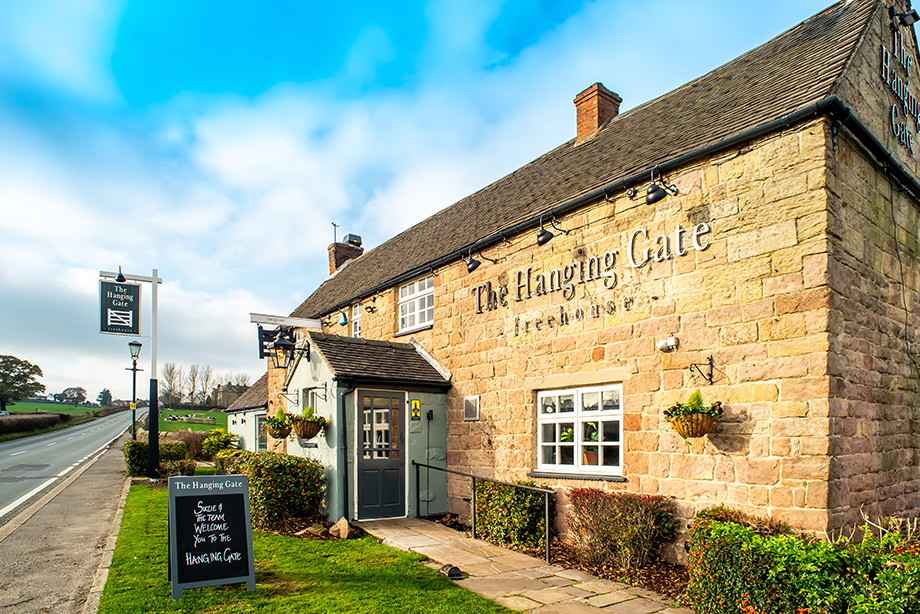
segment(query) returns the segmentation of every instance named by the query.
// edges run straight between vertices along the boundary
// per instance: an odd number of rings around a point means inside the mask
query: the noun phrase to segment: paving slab
[[[429,556],[428,567],[439,568],[445,564],[455,565],[468,575],[457,584],[513,609],[531,614],[598,614],[603,611],[618,614],[695,614],[691,609],[673,607],[672,600],[653,592],[593,576],[584,572],[548,563],[544,560],[519,553],[470,537],[443,525],[413,518],[357,522],[359,526],[386,543]]]

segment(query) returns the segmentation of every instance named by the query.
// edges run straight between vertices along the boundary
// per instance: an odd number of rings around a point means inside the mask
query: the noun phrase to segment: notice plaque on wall
[[[100,281],[100,333],[136,336],[140,335],[140,314],[141,290],[140,285],[131,283]]]
[[[216,476],[169,477],[169,532],[170,572],[173,599],[179,599],[185,589],[214,585],[246,582],[247,590],[254,590],[255,583],[249,501],[248,477],[244,475]]]

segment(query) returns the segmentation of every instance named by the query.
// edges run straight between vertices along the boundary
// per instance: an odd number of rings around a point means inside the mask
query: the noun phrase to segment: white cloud
[[[114,34],[122,3],[115,0],[60,0],[52,3],[38,2],[12,2],[0,3],[0,71],[27,81],[33,81],[86,98],[109,101],[117,98],[118,92],[108,68],[108,60],[114,45]]]

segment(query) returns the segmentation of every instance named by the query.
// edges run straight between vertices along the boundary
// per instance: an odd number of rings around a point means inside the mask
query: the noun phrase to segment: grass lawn
[[[168,491],[135,484],[129,492],[116,548],[98,614],[173,612],[206,612],[212,614],[252,612],[280,613],[285,612],[379,614],[410,613],[507,613],[511,611],[455,584],[435,571],[420,564],[424,557],[383,546],[369,536],[357,540],[339,541],[322,541],[275,535],[253,530],[253,547],[255,556],[256,590],[248,591],[241,585],[229,585],[186,590],[180,600],[173,600],[167,574],[168,555],[167,532]]]
[[[158,413],[159,415],[159,431],[184,431],[190,429],[194,431],[207,431],[220,428],[227,432],[227,413],[217,411],[195,410],[176,410],[160,409]],[[212,417],[216,419],[216,425],[188,423],[183,421],[165,421],[166,416],[171,415],[179,417],[183,417],[190,414],[196,417],[205,418]]]
[[[73,404],[68,404],[48,402],[18,402],[13,405],[8,405],[7,408],[11,413],[30,413],[41,412],[64,413],[90,413],[101,408],[95,407],[74,406]]]

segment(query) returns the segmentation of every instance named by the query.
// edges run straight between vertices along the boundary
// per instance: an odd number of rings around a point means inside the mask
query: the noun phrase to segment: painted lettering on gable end
[[[896,23],[891,23],[892,41],[892,51],[889,50],[883,42],[881,46],[881,78],[900,103],[891,104],[890,113],[890,127],[895,138],[914,156],[914,135],[920,131],[920,105],[917,98],[910,90],[910,71],[912,64],[912,59],[904,43],[903,35]],[[903,70],[903,78],[900,71]]]

